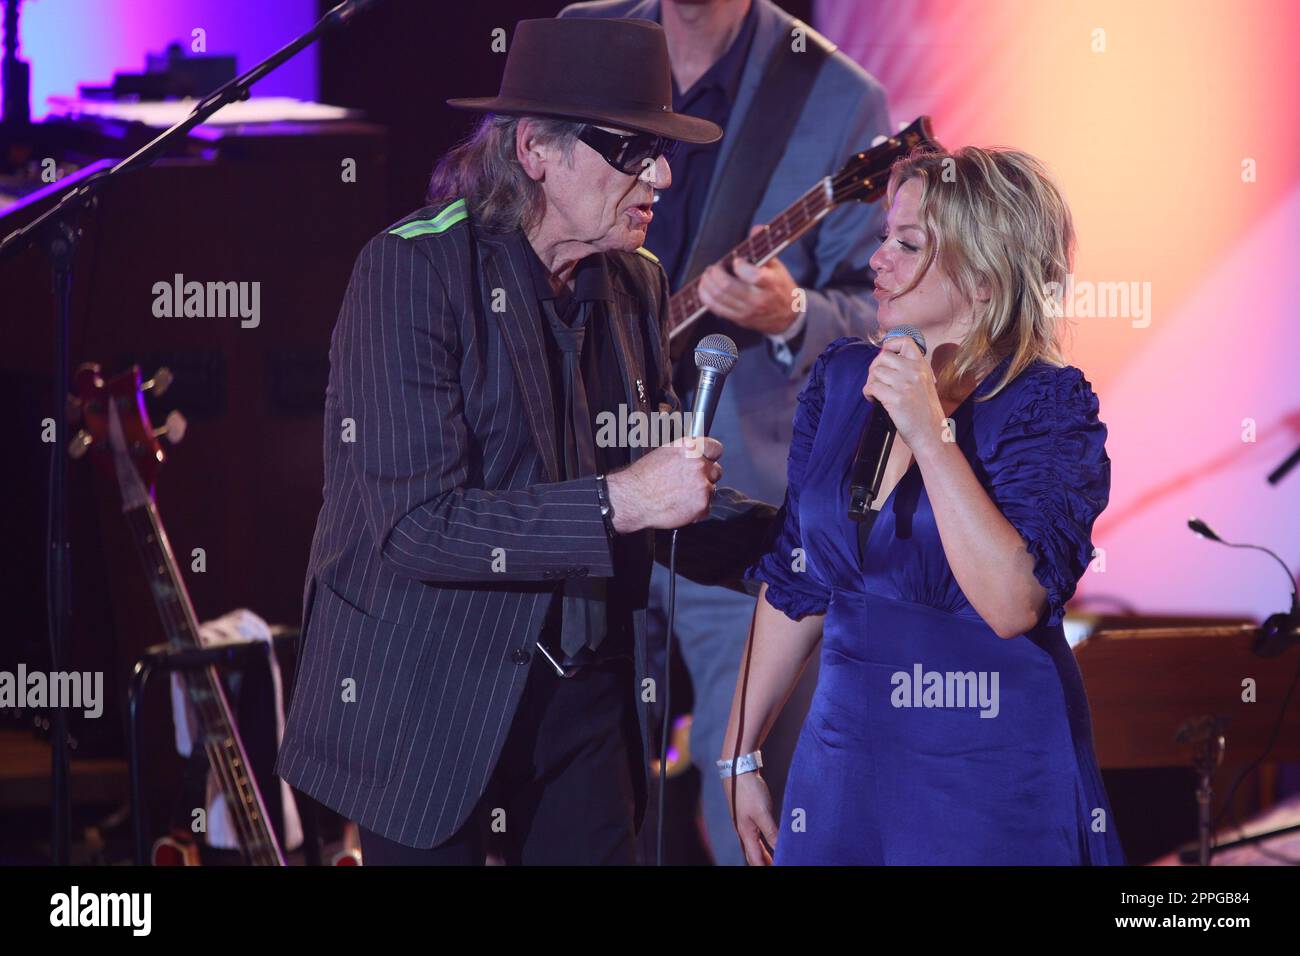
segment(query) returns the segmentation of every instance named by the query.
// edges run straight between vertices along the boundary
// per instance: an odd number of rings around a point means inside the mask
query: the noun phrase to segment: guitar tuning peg
[[[184,437],[187,427],[187,422],[183,415],[177,410],[173,410],[168,415],[163,426],[154,430],[155,437],[165,438],[172,444],[178,444]]]
[[[74,460],[78,460],[83,457],[86,451],[90,448],[93,443],[93,436],[84,430],[80,430],[69,443],[68,452],[69,456]]]
[[[166,366],[158,368],[151,379],[141,385],[142,390],[150,393],[157,397],[163,395],[174,381],[174,375]]]

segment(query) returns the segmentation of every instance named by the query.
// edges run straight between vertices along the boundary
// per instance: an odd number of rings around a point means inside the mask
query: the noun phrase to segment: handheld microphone
[[[695,349],[694,357],[699,376],[690,422],[690,437],[703,437],[708,435],[726,377],[733,369],[738,360],[738,349],[733,340],[726,335],[714,333],[703,338]],[[668,754],[670,738],[672,651],[675,625],[677,528],[671,532],[669,551],[669,584],[663,672],[664,676],[663,715],[661,730],[659,760],[658,822],[656,848],[656,865],[662,866],[664,861],[664,825]]]
[[[1277,657],[1290,646],[1300,643],[1300,596],[1290,570],[1278,555],[1269,549],[1259,545],[1231,543],[1223,539],[1199,518],[1193,517],[1188,520],[1188,528],[1201,537],[1234,548],[1247,548],[1261,551],[1273,557],[1285,571],[1292,594],[1291,611],[1270,615],[1261,626],[1255,640],[1252,650],[1258,657]]]
[[[874,511],[870,508],[879,493],[884,473],[896,434],[896,428],[888,413],[880,402],[874,401],[864,425],[856,449],[850,476],[848,518],[856,522],[869,522],[874,520]],[[912,338],[924,356],[927,352],[923,334],[913,326],[901,325],[888,331],[883,341],[904,336]]]
[[[694,352],[694,360],[699,373],[690,431],[691,437],[702,437],[708,435],[726,377],[732,370],[738,360],[738,349],[733,340],[726,335],[714,333],[701,340]]]

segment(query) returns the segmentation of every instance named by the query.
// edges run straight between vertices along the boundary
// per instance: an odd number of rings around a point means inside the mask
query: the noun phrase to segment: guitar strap
[[[775,44],[757,88],[734,139],[726,164],[714,172],[717,184],[701,218],[702,225],[683,278],[684,285],[720,259],[746,237],[756,211],[824,62],[838,47],[798,18],[792,18],[785,37]],[[715,316],[707,315],[700,320],[693,341],[721,327]],[[787,37],[800,30],[804,41],[798,51]],[[728,323],[728,334],[744,333]]]

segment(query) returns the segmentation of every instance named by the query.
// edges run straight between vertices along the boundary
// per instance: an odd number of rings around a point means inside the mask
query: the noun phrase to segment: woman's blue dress
[[[747,576],[768,583],[767,600],[792,618],[825,613],[818,686],[789,772],[774,862],[782,864],[1123,864],[1123,857],[1094,754],[1089,710],[1080,675],[1061,626],[1063,607],[1092,558],[1091,527],[1108,500],[1110,466],[1097,399],[1079,369],[1035,362],[992,399],[976,402],[1002,379],[1010,360],[1004,360],[953,414],[956,441],[990,497],[1025,540],[1035,560],[1034,573],[1049,595],[1047,612],[1032,632],[1010,639],[999,638],[965,599],[948,564],[919,470],[914,462],[887,499],[860,554],[856,528],[846,517],[851,459],[870,405],[860,394],[878,348],[855,338],[841,338],[820,355],[799,398],[788,465],[788,491],[769,550]]]

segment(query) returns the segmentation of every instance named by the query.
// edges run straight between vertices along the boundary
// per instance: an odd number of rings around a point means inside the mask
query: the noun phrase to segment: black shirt
[[[646,247],[660,259],[674,290],[684,286],[687,254],[699,228],[722,140],[709,144],[681,144],[671,164],[672,186],[657,195],[653,208],[654,219],[648,232]],[[725,130],[737,95],[757,24],[756,3],[751,2],[749,11],[730,47],[684,94],[673,79],[673,112],[710,120]]]
[[[627,403],[621,368],[609,325],[609,310],[615,300],[606,261],[602,254],[593,254],[578,262],[573,272],[574,288],[556,292],[552,287],[547,269],[525,238],[523,243],[529,248],[533,283],[545,326],[545,300],[553,300],[557,314],[565,324],[572,325],[583,303],[590,303],[592,313],[588,319],[580,359],[593,436],[599,433],[599,417],[602,412],[610,413],[618,420],[619,405]],[[547,345],[552,374],[551,380],[557,417],[565,414],[564,401],[563,357],[549,330],[544,327],[543,337]],[[629,451],[624,442],[612,447],[595,447],[598,471],[605,474],[630,462]],[[563,428],[558,428],[558,461],[564,463]]]
[[[556,450],[562,469],[566,460],[564,423],[567,410],[565,405],[563,355],[550,330],[545,311],[547,299],[552,301],[560,320],[571,326],[585,303],[589,310],[580,358],[584,388],[589,410],[598,471],[605,474],[630,463],[630,452],[624,434],[610,447],[602,447],[594,441],[599,432],[599,417],[603,411],[619,419],[619,406],[627,402],[627,393],[610,323],[615,299],[605,257],[597,252],[579,261],[573,272],[574,288],[558,292],[552,287],[548,271],[525,237],[518,238],[527,249],[549,363],[556,420]],[[632,612],[629,591],[611,579],[606,594],[607,633],[599,644],[598,659],[633,656]],[[540,638],[553,650],[559,647],[559,632],[562,601],[553,601]],[[615,568],[625,565],[639,541],[617,536],[612,543]]]

